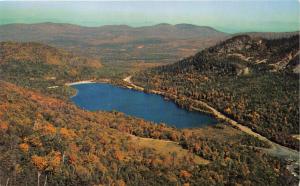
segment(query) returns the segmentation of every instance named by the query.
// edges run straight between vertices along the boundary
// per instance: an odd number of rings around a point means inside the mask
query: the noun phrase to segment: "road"
[[[252,130],[244,125],[237,122],[230,118],[229,118],[206,103],[202,101],[198,100],[190,99],[190,101],[194,102],[206,108],[211,111],[211,112],[216,118],[227,121],[228,123],[242,131],[248,134],[257,138],[262,141],[267,142],[270,146],[272,148],[265,149],[267,148],[262,149],[271,155],[274,156],[293,162],[297,165],[299,166],[300,161],[299,160],[299,152],[290,148],[281,145],[276,143],[257,133]],[[139,90],[143,91],[145,89],[142,87],[134,84],[131,80],[132,75],[127,77],[123,79],[123,80],[131,86],[129,87]],[[157,94],[165,95],[163,92],[155,90],[151,90],[150,92]],[[201,109],[194,107],[192,107],[194,110],[201,111]],[[176,94],[172,96],[176,97]]]

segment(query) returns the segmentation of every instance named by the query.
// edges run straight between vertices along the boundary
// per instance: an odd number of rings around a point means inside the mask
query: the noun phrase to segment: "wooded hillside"
[[[299,149],[299,141],[292,137],[293,134],[299,134],[299,75],[299,35],[280,39],[270,40],[243,35],[234,37],[215,46],[198,53],[194,56],[182,60],[174,64],[154,68],[137,74],[133,77],[133,81],[137,84],[144,87],[165,92],[180,97],[183,106],[186,98],[191,98],[197,100],[202,100],[206,102],[228,116],[241,123],[248,126],[254,130],[272,140],[287,146]]]
[[[287,171],[285,163],[269,156],[255,147],[266,147],[263,143],[228,126],[220,124],[216,128],[211,127],[197,130],[185,130],[181,131],[161,125],[157,125],[117,113],[99,112],[89,112],[81,110],[60,100],[44,96],[39,93],[20,88],[12,84],[1,81],[0,106],[0,184],[15,185],[35,185],[39,184],[56,185],[121,185],[199,185],[239,184],[248,185],[275,185],[296,184],[297,180]],[[168,153],[151,143],[162,145],[168,143]],[[159,141],[149,140],[143,140],[150,138],[159,139]],[[172,140],[166,142],[162,139]]]

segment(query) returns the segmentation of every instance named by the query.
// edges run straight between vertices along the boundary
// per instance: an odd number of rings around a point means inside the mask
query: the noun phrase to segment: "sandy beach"
[[[83,80],[85,81],[81,81],[69,83],[65,83],[66,86],[70,86],[74,85],[83,84],[96,83],[92,80]]]

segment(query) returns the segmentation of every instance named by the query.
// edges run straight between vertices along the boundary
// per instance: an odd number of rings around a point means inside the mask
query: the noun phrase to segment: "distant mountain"
[[[130,61],[163,62],[170,62],[181,57],[189,56],[198,51],[213,45],[226,38],[228,34],[221,32],[209,27],[204,27],[186,24],[173,25],[165,24],[161,24],[152,26],[138,27],[137,28],[124,25],[116,25],[96,27],[85,27],[69,24],[43,23],[38,24],[13,24],[0,26],[0,41],[6,41],[39,42],[53,46],[58,47],[84,55],[100,58],[105,62]]]
[[[292,137],[293,134],[299,134],[299,128],[298,124],[299,120],[299,78],[299,34],[286,38],[269,40],[264,38],[245,35],[236,36],[225,41],[215,46],[202,51],[191,57],[182,60],[174,64],[153,68],[137,74],[133,77],[133,81],[137,84],[144,87],[165,92],[170,96],[175,95],[180,99],[177,100],[180,104],[192,107],[196,105],[188,103],[186,98],[197,100],[202,100],[206,102],[228,116],[241,123],[248,126],[254,130],[270,139],[290,147],[299,148],[299,141]]]
[[[104,62],[143,62],[170,63],[182,58],[190,56],[197,52],[214,45],[231,37],[231,35],[214,29],[210,27],[187,24],[182,24],[172,25],[164,23],[152,26],[136,27],[132,27],[125,25],[110,25],[98,27],[85,27],[76,25],[60,23],[39,23],[37,24],[12,24],[0,26],[0,41],[35,42],[43,43],[77,53],[78,54],[100,59]],[[262,36],[266,38],[272,37],[281,37],[282,33],[250,33],[250,35],[257,36]],[[288,36],[291,33],[283,33]]]
[[[4,25],[0,26],[1,40],[16,40],[29,41],[54,39],[54,37],[65,36],[66,38],[73,39],[74,35],[75,36],[79,37],[75,39],[81,40],[88,39],[86,40],[94,39],[98,40],[103,39],[106,41],[115,37],[125,36],[128,37],[128,40],[134,40],[142,38],[149,38],[156,37],[154,38],[173,39],[185,39],[198,37],[215,36],[224,36],[229,34],[218,31],[210,27],[206,27],[187,24],[169,25],[171,24],[160,24],[152,26],[136,27],[132,27],[125,25],[111,25],[96,27],[86,27],[69,24],[53,23],[40,23],[38,24],[14,24]],[[120,39],[120,41],[116,40],[115,42],[122,42]],[[92,34],[90,35],[83,35],[85,34]]]

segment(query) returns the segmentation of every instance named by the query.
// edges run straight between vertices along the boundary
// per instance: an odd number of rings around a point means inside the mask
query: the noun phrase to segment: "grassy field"
[[[180,162],[186,158],[191,158],[194,163],[198,165],[205,165],[211,162],[203,158],[192,153],[186,149],[184,149],[177,143],[173,141],[163,140],[148,138],[144,138],[133,136],[132,136],[131,140],[133,144],[134,144],[143,148],[147,148],[152,150],[158,155],[163,157],[167,157],[171,155],[174,159],[174,162]]]

